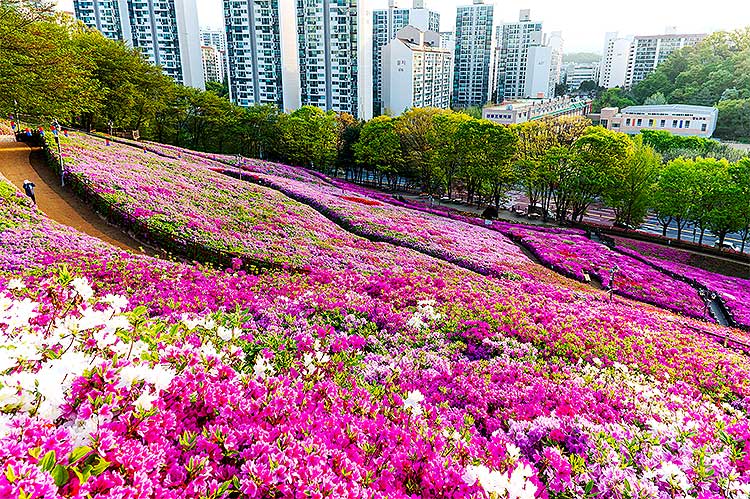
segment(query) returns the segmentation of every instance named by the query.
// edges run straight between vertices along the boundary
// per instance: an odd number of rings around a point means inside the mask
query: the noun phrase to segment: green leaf
[[[39,462],[38,464],[41,469],[45,471],[52,471],[56,464],[56,454],[54,450],[50,450]]]
[[[100,457],[98,463],[92,466],[91,471],[93,475],[97,476],[102,474],[109,467],[111,463]]]
[[[586,485],[584,490],[587,495],[592,491],[594,484],[593,479],[586,484]]]
[[[6,470],[5,475],[9,483],[14,483],[16,479],[16,476],[12,467],[9,463]]]
[[[64,467],[60,465],[56,465],[52,471],[51,474],[57,486],[61,487],[67,483],[69,479],[69,474],[68,470]]]
[[[75,449],[72,451],[69,460],[69,464],[74,464],[90,453],[94,450],[88,446],[84,446]]]

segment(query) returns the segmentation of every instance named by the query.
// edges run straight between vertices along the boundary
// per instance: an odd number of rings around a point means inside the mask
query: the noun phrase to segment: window
[[[678,122],[677,120],[673,120],[672,124],[672,128],[677,128]]]
[[[683,128],[683,124],[684,124],[683,120],[680,120],[679,123],[679,127],[680,129]]]
[[[631,122],[631,119],[629,118],[627,119],[626,120],[626,126],[630,126]]]
[[[653,127],[654,125],[654,119],[649,119],[648,125],[649,127]]]
[[[685,123],[685,128],[690,128],[691,121],[690,120],[686,120]]]
[[[666,120],[662,120],[664,119],[660,120],[660,127],[663,128],[666,126]]]
[[[636,126],[640,127],[641,125],[642,127],[642,119],[637,119]]]
[[[707,124],[703,123],[702,125],[701,123],[701,130],[702,132],[706,132],[707,130]]]

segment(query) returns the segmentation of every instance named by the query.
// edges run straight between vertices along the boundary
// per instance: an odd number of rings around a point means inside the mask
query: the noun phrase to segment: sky
[[[663,34],[667,27],[674,26],[681,33],[701,33],[722,30],[731,30],[750,25],[750,0],[628,0],[624,2],[609,0],[496,0],[495,5],[495,24],[517,21],[520,9],[531,9],[532,20],[543,22],[544,31],[562,31],[565,42],[564,49],[566,53],[583,51],[601,53],[606,31],[618,31],[622,36]],[[471,0],[426,0],[427,7],[439,11],[441,15],[441,30],[450,31],[455,25],[456,6],[472,4]],[[196,0],[201,27],[222,27],[223,10],[221,0]],[[374,9],[387,7],[389,0],[366,0]],[[73,0],[59,0],[59,8],[71,11]],[[413,0],[396,0],[399,7],[410,7]]]

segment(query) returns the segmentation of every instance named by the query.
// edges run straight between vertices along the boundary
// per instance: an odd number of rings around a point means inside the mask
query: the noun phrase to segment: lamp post
[[[59,134],[60,127],[59,123],[56,118],[53,122],[53,133],[58,150],[59,160],[60,165],[61,187],[65,188],[65,172],[64,161],[61,148],[61,144]]]
[[[612,268],[610,272],[609,293],[609,297],[610,301],[612,300],[612,296],[614,291],[615,279],[616,275],[619,270],[619,267],[616,263]]]

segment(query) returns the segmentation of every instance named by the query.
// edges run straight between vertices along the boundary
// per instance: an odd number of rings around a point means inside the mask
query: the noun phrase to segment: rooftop
[[[686,113],[712,113],[716,111],[716,108],[712,107],[691,105],[675,104],[668,105],[654,105],[630,106],[622,109],[622,113],[636,113],[659,112],[663,113],[667,112]]]

